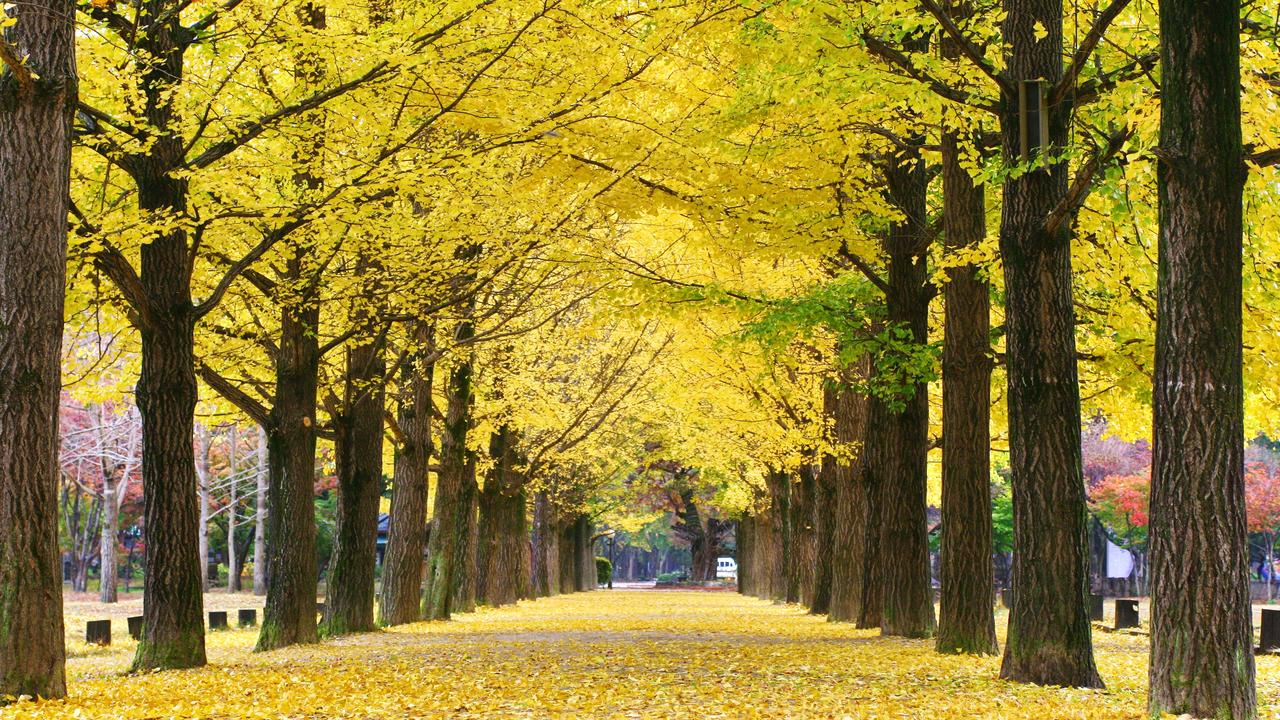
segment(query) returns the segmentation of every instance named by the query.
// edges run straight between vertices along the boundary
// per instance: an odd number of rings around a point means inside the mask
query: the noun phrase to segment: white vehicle
[[[721,557],[717,559],[716,579],[736,579],[738,567],[735,559],[730,557]]]

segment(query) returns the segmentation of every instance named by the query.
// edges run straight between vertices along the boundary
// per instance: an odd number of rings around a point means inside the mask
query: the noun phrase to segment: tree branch
[[[9,67],[15,78],[18,86],[19,96],[28,97],[33,93],[35,84],[34,76],[19,56],[17,48],[12,45],[4,35],[0,33],[0,61]]]
[[[1097,149],[1093,155],[1077,172],[1067,192],[1045,220],[1045,232],[1053,236],[1074,214],[1085,202],[1092,187],[1093,179],[1109,160],[1115,156],[1134,133],[1134,128],[1129,125],[1120,130],[1113,132],[1104,147]]]
[[[1076,50],[1063,76],[1050,93],[1048,104],[1054,105],[1061,101],[1074,89],[1077,79],[1110,25],[1128,5],[1131,0],[1112,0],[1110,4],[1098,15],[1089,31]]]
[[[329,89],[316,93],[297,103],[279,109],[245,125],[231,137],[213,144],[198,156],[187,163],[188,169],[202,169],[217,161],[258,137],[264,132],[283,120],[314,110],[331,100],[349,92],[364,84],[392,72],[392,66],[383,60],[355,78]]]
[[[998,110],[993,104],[974,100],[969,93],[946,84],[914,65],[905,53],[869,33],[863,33],[863,41],[868,51],[904,72],[910,77],[927,86],[937,95],[945,99],[996,114]]]
[[[242,390],[229,380],[218,373],[201,360],[198,367],[199,375],[216,393],[248,415],[256,422],[264,427],[269,424],[270,410],[263,404]]]
[[[1012,85],[993,68],[984,58],[980,49],[965,35],[946,11],[934,0],[920,0],[921,4],[938,22],[946,33],[955,41],[961,52],[973,65],[994,81],[1001,90],[1005,97],[1015,97],[1015,90]]]

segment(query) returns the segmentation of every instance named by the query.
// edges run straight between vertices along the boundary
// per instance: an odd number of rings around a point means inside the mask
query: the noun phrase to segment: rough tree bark
[[[1094,662],[1087,604],[1086,506],[1081,457],[1081,425],[1072,293],[1069,223],[1046,224],[1067,194],[1068,168],[1064,161],[1034,171],[1008,176],[1004,184],[1000,240],[1006,291],[1006,332],[1010,450],[1014,514],[1013,590],[1017,601],[1011,615],[1000,677],[1016,681],[1069,686],[1102,687]],[[1005,0],[1004,40],[1009,48],[1006,77],[1057,85],[1063,75],[1062,0]],[[1005,161],[1014,163],[1021,153],[1017,96],[1004,98],[1001,121]],[[1066,147],[1071,110],[1065,102],[1048,107],[1048,150]]]
[[[456,548],[454,571],[454,587],[453,612],[474,612],[476,608],[477,579],[478,513],[479,493],[475,455],[468,451],[459,498],[462,525]]]
[[[882,634],[910,637],[931,637],[935,630],[927,534],[927,486],[928,404],[927,383],[917,381],[909,396],[901,399],[904,408],[893,412],[883,400],[872,403],[872,423],[881,429],[873,436],[880,445],[872,451],[870,468],[879,491],[881,556],[876,581],[880,587],[882,607],[881,626]],[[888,199],[903,217],[892,222],[883,245],[888,257],[886,272],[886,312],[891,328],[909,330],[909,342],[922,345],[928,342],[928,309],[934,290],[928,279],[927,253],[933,235],[928,225],[926,201],[928,181],[926,165],[915,147],[896,154],[884,170]]]
[[[835,524],[837,505],[836,497],[838,462],[835,456],[824,452],[816,479],[814,510],[814,568],[813,593],[809,604],[810,614],[828,614],[830,609],[833,565],[834,558]],[[831,417],[834,411],[838,388],[829,383],[824,388],[823,412],[825,417]]]
[[[529,553],[527,541],[526,496],[524,482],[515,445],[517,440],[514,432],[505,424],[490,438],[490,454],[494,464],[486,480],[479,502],[479,541],[477,567],[477,601],[495,607],[513,603],[529,594]]]
[[[1257,716],[1243,475],[1242,298],[1242,195],[1245,176],[1241,135],[1239,1],[1208,3],[1191,0],[1160,0],[1162,102],[1158,174],[1160,230],[1151,510],[1152,624],[1150,659],[1150,712],[1240,720]]]
[[[994,654],[998,651],[994,625],[990,471],[990,313],[988,288],[975,265],[950,266],[945,291],[945,334],[942,366],[943,420],[941,585],[940,614],[936,647],[940,652]],[[948,251],[959,251],[979,245],[985,235],[985,204],[983,187],[976,184],[960,162],[962,136],[949,130],[942,140],[944,212],[944,240]]]
[[[316,284],[303,278],[304,247],[291,245],[286,265],[286,278],[302,282],[297,302],[287,302],[282,305],[279,347],[276,358],[275,394],[266,431],[268,443],[268,513],[266,526],[267,594],[262,626],[256,648],[261,652],[291,645],[317,642],[316,597],[318,579],[314,501],[316,435],[315,424],[320,353],[318,342],[319,306],[315,300]]]
[[[766,476],[769,504],[762,517],[762,537],[758,537],[760,552],[758,574],[760,581],[758,596],[776,602],[785,602],[787,593],[786,540],[786,521],[788,514],[788,497],[791,483],[788,476],[784,471],[768,470]]]
[[[369,334],[348,350],[342,414],[335,417],[338,494],[333,552],[327,576],[327,591],[321,634],[328,636],[376,630],[374,611],[377,528],[379,504],[382,491],[383,429],[385,406],[385,337],[380,328],[369,326]],[[362,257],[358,271],[367,274],[380,272],[376,264]],[[363,308],[356,313],[358,322],[369,325],[372,308]],[[374,283],[366,277],[366,291],[371,297],[375,291],[369,289]]]
[[[791,504],[791,528],[792,540],[790,568],[791,582],[796,588],[796,602],[810,608],[813,601],[817,557],[815,516],[817,499],[817,480],[813,466],[807,463],[799,468],[797,472],[800,482],[793,485],[793,500]],[[714,557],[712,570],[714,574]]]
[[[559,577],[560,581],[559,592],[563,594],[570,594],[578,591],[579,585],[579,576],[580,564],[578,556],[578,534],[579,526],[576,515],[571,520],[563,520],[558,529],[559,537],[557,562],[559,566]]]
[[[558,544],[559,538],[557,516],[556,510],[546,490],[537,490],[534,495],[534,523],[532,539],[532,591],[535,597],[545,597],[558,594],[560,585],[558,560],[559,554]]]
[[[302,236],[286,236],[284,271],[278,284],[285,292],[280,293],[281,319],[276,364],[275,394],[266,426],[268,465],[266,540],[266,602],[256,651],[318,642],[316,602],[318,580],[315,515],[316,414],[321,352],[319,344],[320,271],[310,265],[310,241],[305,230]],[[322,133],[302,141],[294,152],[301,169],[293,180],[299,190],[315,192],[323,186],[317,169],[323,148]],[[314,83],[320,74],[314,53],[303,53],[296,59],[295,78],[302,83]],[[321,30],[327,24],[324,8],[308,2],[297,9],[302,25]],[[319,112],[305,117],[317,127],[324,127]]]
[[[467,516],[470,505],[465,495],[468,455],[466,444],[471,422],[472,386],[472,367],[470,358],[462,357],[450,372],[447,411],[441,435],[440,466],[434,505],[435,515],[428,545],[427,574],[423,598],[423,618],[430,620],[447,620],[451,617],[456,586],[461,579],[462,569],[458,568],[459,548],[465,543],[468,523]],[[459,341],[470,338],[473,332],[470,322],[464,322],[455,334]]]
[[[431,347],[431,327],[420,321],[414,328],[415,340],[421,349],[403,366],[397,422],[400,432],[400,442],[395,453],[393,486],[386,551],[384,556],[380,608],[380,624],[389,626],[413,622],[419,619],[423,560],[427,535],[426,507],[429,488],[428,468],[432,450],[430,429],[432,384],[435,364],[424,362]]]
[[[77,97],[73,4],[64,0],[36,0],[11,6],[17,24],[0,36],[0,186],[0,359],[0,695],[61,697],[66,695],[60,560],[58,549],[58,414],[72,119]]]
[[[577,578],[577,591],[582,592],[596,590],[598,577],[596,569],[593,535],[594,531],[594,526],[589,515],[583,514],[577,518],[575,538],[576,542]]]
[[[738,570],[737,575],[737,592],[746,596],[754,595],[754,576],[752,572],[755,550],[753,544],[753,537],[755,522],[754,516],[744,513],[739,519],[736,532]]]

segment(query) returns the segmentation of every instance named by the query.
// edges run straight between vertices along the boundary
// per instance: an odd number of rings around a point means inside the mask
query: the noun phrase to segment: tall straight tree
[[[0,696],[62,697],[66,694],[57,509],[60,371],[72,123],[78,94],[74,46],[75,6],[66,0],[36,0],[11,6],[16,26],[0,30],[0,441]]]
[[[397,420],[399,440],[394,459],[394,472],[387,544],[384,559],[379,618],[381,625],[396,625],[417,621],[419,616],[422,569],[427,533],[426,515],[429,463],[432,450],[430,432],[432,383],[434,375],[434,362],[430,359],[432,328],[427,322],[418,321],[413,324],[412,341],[419,346],[401,369]]]
[[[884,634],[911,637],[932,637],[936,629],[931,590],[927,532],[928,383],[909,377],[909,392],[900,411],[881,398],[872,402],[870,422],[877,427],[868,467],[880,506],[879,542],[880,554],[876,581],[880,586],[881,611],[880,626]],[[923,345],[928,341],[928,308],[936,289],[928,280],[927,254],[932,237],[927,218],[928,171],[914,140],[911,147],[894,151],[884,170],[888,200],[902,216],[892,222],[882,245],[888,258],[884,288],[887,318],[895,330],[905,330],[912,344]]]
[[[467,571],[462,562],[461,549],[467,544],[468,512],[472,507],[467,497],[468,465],[467,437],[472,423],[472,406],[474,398],[472,386],[472,360],[468,349],[464,349],[451,371],[448,388],[448,404],[441,435],[440,466],[434,505],[434,516],[428,545],[427,574],[423,595],[422,616],[429,620],[448,620],[454,610],[455,589],[464,581],[462,574]],[[467,316],[454,334],[458,344],[468,341],[474,336],[474,326]]]
[[[994,654],[997,650],[992,601],[993,594],[992,539],[989,454],[990,442],[990,313],[988,288],[975,265],[967,264],[948,268],[945,289],[945,331],[942,367],[943,420],[941,590],[937,650],[944,652]],[[944,240],[949,251],[962,251],[980,244],[985,235],[985,206],[983,186],[976,183],[961,163],[962,133],[948,129],[942,137]]]
[[[1162,65],[1160,143],[1157,155],[1160,230],[1158,304],[1153,402],[1154,417],[1151,510],[1152,641],[1150,651],[1150,712],[1239,720],[1257,716],[1243,475],[1242,296],[1242,196],[1245,177],[1240,110],[1240,1],[1206,3],[1195,0],[1163,0],[1159,3]]]
[[[338,497],[333,554],[330,563],[322,633],[328,636],[376,629],[374,613],[376,549],[379,500],[382,492],[383,426],[385,407],[385,328],[378,323],[380,265],[362,248],[356,262],[356,273],[362,283],[362,294],[354,311],[356,325],[367,331],[348,348],[342,409],[335,414]]]
[[[1014,511],[1014,553],[1012,583],[1016,603],[1011,612],[1001,678],[1043,684],[1095,687],[1103,685],[1094,663],[1086,595],[1088,570],[1085,499],[1080,440],[1081,426],[1070,255],[1070,229],[1061,207],[1068,192],[1068,163],[1045,158],[1068,144],[1070,105],[1057,101],[1047,106],[1047,136],[1031,156],[1044,164],[1029,172],[1008,175],[1004,184],[1000,244],[1005,276],[1010,457]],[[1029,114],[1018,113],[1020,86],[1030,93],[1037,89],[1051,100],[1063,74],[1063,21],[1061,0],[1006,0],[1003,36],[1009,49],[1002,85],[1001,129],[1006,162],[1017,163],[1024,157],[1021,121],[1033,122]]]

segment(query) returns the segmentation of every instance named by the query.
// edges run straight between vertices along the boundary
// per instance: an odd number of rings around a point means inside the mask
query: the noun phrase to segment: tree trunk
[[[253,580],[254,594],[260,596],[267,595],[266,527],[268,510],[267,499],[269,479],[267,435],[265,429],[259,427],[258,438],[258,466],[256,475],[254,548],[254,567]]]
[[[737,592],[745,596],[754,595],[754,578],[751,572],[754,555],[753,538],[755,519],[751,514],[743,514],[739,519],[736,532],[737,558]]]
[[[196,471],[199,490],[199,514],[198,547],[199,567],[202,589],[207,592],[209,588],[208,566],[209,548],[209,527],[211,511],[211,495],[210,460],[212,439],[208,428],[202,425],[196,431],[199,447],[199,456]]]
[[[142,368],[135,395],[142,420],[145,535],[144,628],[132,670],[196,667],[205,664],[203,597],[206,557],[199,557],[200,515],[196,494],[191,492],[197,482],[192,441],[197,388],[194,366],[194,315],[190,294],[190,271],[185,230],[174,229],[142,247],[141,277],[147,297],[149,318],[141,328]],[[139,203],[142,211],[181,212],[186,206],[186,180],[165,175],[138,179]],[[177,143],[170,152],[180,156],[182,146],[177,136],[164,136],[156,144]]]
[[[119,499],[123,479],[116,467],[108,467],[103,476],[102,508],[102,519],[100,537],[100,589],[99,598],[102,603],[114,603],[118,601],[117,583],[118,579],[118,566],[116,549],[118,542]]]
[[[1006,332],[1010,452],[1014,513],[1014,545],[1012,583],[1016,604],[1011,613],[1000,677],[1017,681],[1066,686],[1101,687],[1093,656],[1087,602],[1086,504],[1081,459],[1081,424],[1074,327],[1069,222],[1052,231],[1045,223],[1065,197],[1068,183],[1068,164],[1059,161],[1043,169],[1008,176],[1004,185],[1000,242],[1006,288]],[[1042,80],[1051,88],[1062,78],[1062,0],[1005,0],[1004,40],[1010,48],[1006,74],[1009,78]],[[1015,163],[1021,152],[1017,97],[1004,99],[1001,121],[1005,159]],[[1052,153],[1067,145],[1070,111],[1065,102],[1049,108],[1047,149]]]
[[[1149,680],[1151,712],[1238,719],[1256,717],[1256,706],[1243,472],[1242,293],[1242,196],[1245,174],[1241,136],[1239,2],[1205,3],[1192,0],[1161,0],[1162,103],[1158,176],[1160,217],[1159,275],[1151,503],[1152,621]]]
[[[559,528],[558,558],[560,586],[559,590],[561,594],[572,594],[579,589],[578,573],[580,568],[577,543],[578,523],[576,517],[571,520],[561,524]]]
[[[813,466],[807,463],[798,468],[799,483],[793,486],[794,493],[791,508],[792,548],[790,565],[793,581],[797,589],[796,601],[807,608],[813,604],[816,576],[816,528],[815,517],[817,498],[817,480]]]
[[[596,569],[593,535],[594,531],[594,526],[589,516],[585,514],[578,517],[575,537],[578,563],[577,576],[577,591],[593,591],[597,589],[598,583],[598,575]]]
[[[988,289],[974,264],[949,267],[945,293],[943,380],[942,538],[940,572],[942,579],[937,647],[940,652],[994,654],[998,651],[993,614],[990,449],[990,314]],[[961,137],[954,131],[943,135],[944,236],[948,251],[959,252],[978,246],[985,235],[985,200],[982,186],[976,184],[961,164]]]
[[[294,291],[280,295],[281,321],[277,354],[275,395],[265,431],[268,455],[265,533],[258,534],[266,542],[266,602],[256,651],[265,651],[297,644],[318,642],[316,602],[318,587],[315,513],[316,417],[319,376],[319,290],[323,270],[310,267],[309,258],[315,238],[305,229],[302,234],[285,236],[286,261],[279,285]],[[318,170],[324,145],[323,132],[301,141],[293,154],[299,168],[293,183],[302,193],[318,191],[323,185]],[[317,85],[320,65],[313,53],[305,52],[295,59],[294,78],[305,87]],[[327,26],[324,8],[307,1],[297,10],[300,24],[319,30]],[[323,127],[323,114],[315,112],[301,116],[312,127]]]
[[[233,424],[229,431],[229,448],[228,453],[229,477],[229,498],[226,540],[227,548],[228,580],[228,593],[237,593],[241,591],[240,571],[241,567],[237,553],[237,548],[235,535],[236,531],[239,499],[237,494],[238,478],[238,459],[237,455],[239,438],[238,427]]]
[[[413,622],[419,619],[423,560],[427,534],[426,504],[429,488],[429,463],[432,450],[430,428],[432,402],[431,398],[434,364],[425,362],[431,349],[431,326],[419,321],[414,327],[415,341],[420,348],[402,369],[398,417],[401,441],[396,450],[388,538],[383,563],[380,621],[382,625],[395,625]]]
[[[31,77],[21,82],[0,63],[0,231],[0,387],[0,696],[62,697],[66,695],[61,573],[58,543],[58,476],[60,371],[72,120],[77,94],[74,48],[75,6],[62,0],[36,0],[12,6],[17,25],[4,31]]]
[[[450,373],[447,412],[441,437],[440,468],[434,505],[435,516],[428,547],[427,574],[423,602],[423,618],[431,620],[447,620],[451,616],[456,585],[461,579],[462,570],[457,567],[461,547],[466,542],[468,501],[465,487],[468,461],[467,436],[470,428],[472,395],[471,379],[472,367],[470,358],[462,358]],[[472,337],[472,326],[466,321],[456,333],[459,340]]]
[[[811,614],[829,614],[831,604],[836,515],[837,511],[838,461],[834,455],[828,453],[823,455],[816,479],[814,518],[814,570],[813,593],[809,606]],[[824,416],[830,418],[834,413],[838,389],[828,383],[824,389]]]
[[[454,588],[453,611],[463,613],[474,612],[476,608],[477,578],[478,514],[479,493],[476,472],[476,457],[468,450],[463,476],[459,506],[462,513],[462,522],[460,535],[458,539],[454,569]]]
[[[1065,162],[1009,179],[1005,184],[1001,239],[1007,295],[1008,390],[1015,531],[1012,582],[1017,604],[1012,612],[1001,675],[1006,679],[1073,686],[1101,686],[1093,661],[1086,599],[1085,502],[1080,453],[1080,420],[1071,285],[1069,232],[1064,228],[1050,234],[1044,222],[1065,195],[1067,179]],[[1010,2],[1005,28],[1013,47],[1009,69],[1013,77],[1043,78],[1051,85],[1061,77],[1061,3],[1054,0],[1021,0]],[[1007,158],[1020,153],[1017,103],[1011,100],[1002,121]],[[1051,147],[1065,145],[1067,126],[1063,108],[1052,107],[1049,118]],[[1042,41],[1034,36],[1048,32]]]
[[[790,479],[785,472],[770,469],[766,474],[766,482],[769,492],[769,504],[766,514],[767,520],[763,529],[766,536],[761,544],[763,552],[759,569],[761,584],[759,597],[785,603],[787,594],[786,521],[788,514],[788,498],[790,487]]]
[[[333,552],[327,578],[327,591],[321,634],[329,636],[376,630],[374,612],[377,530],[380,498],[382,493],[383,423],[385,408],[385,346],[382,337],[372,337],[348,349],[342,416],[335,418],[338,494]]]
[[[479,549],[477,565],[477,601],[494,607],[511,604],[528,595],[529,569],[527,545],[526,498],[523,475],[517,465],[514,433],[505,425],[490,437],[490,454],[494,464],[485,483],[479,502]]]
[[[559,554],[556,512],[546,490],[538,490],[534,497],[534,524],[532,540],[532,590],[535,597],[545,597],[558,594],[560,585],[558,560]]]
[[[304,282],[296,303],[288,303],[282,308],[279,348],[276,360],[275,396],[266,433],[269,453],[268,514],[266,522],[267,590],[262,626],[256,648],[260,651],[317,642],[316,606],[317,576],[315,510],[315,423],[320,352],[318,338],[319,311],[314,283]],[[303,279],[303,246],[293,246],[285,273],[296,281]]]
[[[881,629],[883,634],[910,637],[931,637],[935,631],[927,535],[927,490],[928,406],[927,383],[906,376],[894,384],[915,385],[908,396],[897,399],[903,406],[901,410],[891,409],[883,400],[872,403],[873,423],[880,429],[873,437],[881,444],[871,452],[873,482],[878,486],[881,517],[879,544],[881,554],[878,576],[882,602]],[[904,217],[891,223],[884,245],[888,256],[886,304],[887,319],[893,331],[908,331],[910,342],[923,347],[928,341],[928,309],[933,290],[928,281],[927,253],[932,235],[927,225],[926,199],[928,180],[925,164],[917,149],[896,155],[884,172],[889,200]]]

